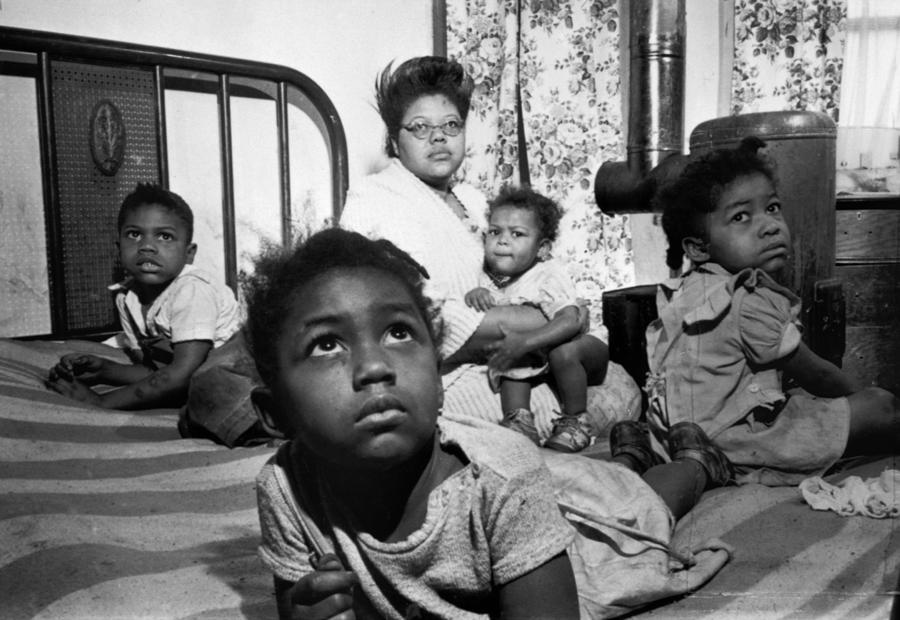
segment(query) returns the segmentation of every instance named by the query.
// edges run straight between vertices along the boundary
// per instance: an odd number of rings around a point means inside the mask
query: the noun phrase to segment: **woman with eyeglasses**
[[[484,312],[466,306],[464,295],[476,285],[483,266],[483,237],[487,201],[481,191],[468,184],[454,182],[454,176],[465,158],[465,126],[474,84],[458,62],[437,56],[412,57],[395,68],[389,63],[376,80],[376,105],[387,129],[386,151],[390,161],[387,167],[350,188],[339,225],[373,238],[386,238],[407,252],[429,272],[425,291],[440,309],[444,332],[442,348],[446,411],[499,422],[503,419],[499,396],[491,391],[484,372],[485,353],[509,331],[533,329],[547,323],[543,314],[534,307],[521,305],[495,306]],[[540,435],[546,437],[561,406],[549,386],[540,383],[532,392],[531,402]],[[623,370],[618,375],[613,368],[613,374],[629,385],[620,391],[628,393],[633,384]],[[635,387],[622,402],[639,403],[640,396]],[[629,418],[625,406],[615,413]]]

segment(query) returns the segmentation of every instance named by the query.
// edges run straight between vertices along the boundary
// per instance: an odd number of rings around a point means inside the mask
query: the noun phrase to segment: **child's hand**
[[[353,587],[359,583],[355,572],[344,570],[338,558],[333,554],[326,554],[314,565],[315,571],[298,580],[290,590],[291,617],[295,619],[323,620],[329,618],[339,617],[345,620],[353,620],[355,616],[353,609]]]
[[[501,372],[507,370],[513,366],[530,352],[527,346],[526,339],[522,334],[515,332],[508,332],[501,322],[497,327],[502,335],[501,339],[485,348],[491,354],[488,360],[488,367],[496,371]]]
[[[465,302],[468,306],[480,311],[486,312],[495,305],[493,296],[489,290],[483,287],[479,287],[467,292],[464,298]]]
[[[48,388],[58,393],[75,400],[97,406],[102,406],[100,395],[95,392],[89,387],[77,379],[73,378],[66,378],[57,374],[54,379],[53,371],[51,371],[51,377],[44,383]]]
[[[95,355],[74,353],[63,356],[57,364],[50,370],[49,377],[50,381],[56,381],[60,379],[67,381],[72,381],[76,379],[88,384],[100,381],[106,365],[106,360]]]

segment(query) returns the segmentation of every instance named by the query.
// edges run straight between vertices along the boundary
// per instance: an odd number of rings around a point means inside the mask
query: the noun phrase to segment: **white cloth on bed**
[[[805,501],[815,510],[831,510],[842,516],[862,515],[874,518],[892,518],[900,516],[900,470],[891,469],[883,471],[878,477],[864,479],[858,476],[850,476],[838,483],[832,484],[817,476],[805,479],[799,485],[799,489]]]

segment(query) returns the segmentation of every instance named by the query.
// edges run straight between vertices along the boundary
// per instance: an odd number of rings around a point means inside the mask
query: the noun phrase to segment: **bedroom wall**
[[[310,76],[329,94],[340,115],[347,135],[350,182],[384,165],[382,125],[373,107],[372,90],[374,76],[387,62],[432,52],[432,1],[417,0],[257,0],[252,3],[214,0],[118,0],[114,3],[102,0],[0,0],[0,25],[117,40],[288,65]],[[720,59],[727,55],[709,53],[714,50],[728,51],[728,41],[721,38],[720,15],[732,15],[734,0],[686,0],[687,23],[685,129],[685,142],[698,122],[727,113],[727,84],[720,84],[720,75],[729,76]],[[660,256],[666,243],[654,214],[641,214],[632,217],[636,283],[655,282],[669,275]]]
[[[399,60],[432,52],[432,2],[416,0],[256,0],[243,2],[212,0],[49,0],[1,0],[0,5],[1,25],[137,43],[286,65],[308,75],[328,93],[338,111],[347,133],[351,182],[382,165],[382,125],[373,107],[372,93],[375,74],[393,59]]]

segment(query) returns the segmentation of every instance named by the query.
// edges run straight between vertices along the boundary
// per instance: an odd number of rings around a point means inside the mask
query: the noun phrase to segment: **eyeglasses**
[[[456,119],[452,119],[440,124],[434,125],[421,121],[417,121],[410,124],[401,126],[404,129],[409,132],[417,139],[422,140],[429,138],[434,130],[439,129],[445,136],[454,137],[460,134],[464,130],[464,125],[463,121]]]

